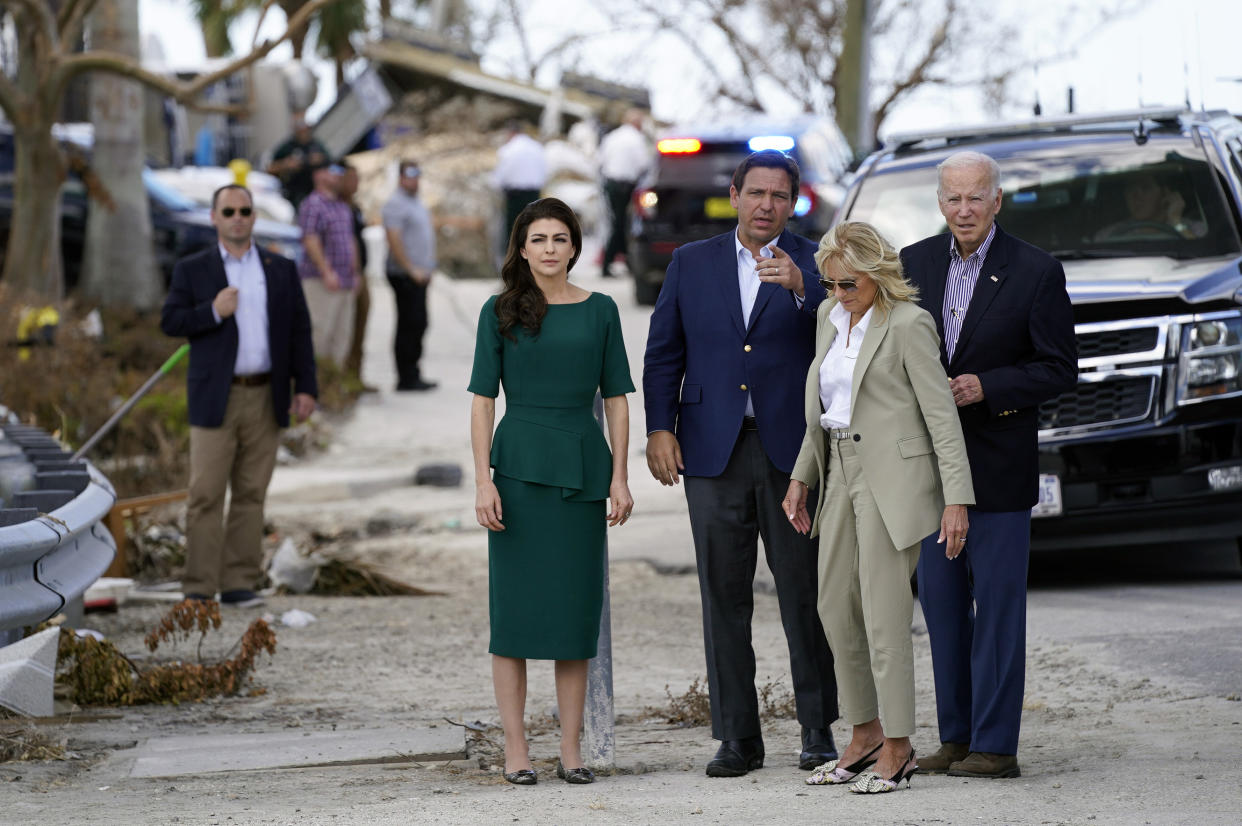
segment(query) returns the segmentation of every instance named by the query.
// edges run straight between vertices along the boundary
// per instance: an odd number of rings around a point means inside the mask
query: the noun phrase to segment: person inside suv
[[[1128,179],[1123,192],[1127,216],[1106,226],[1097,233],[1096,240],[1105,240],[1123,237],[1174,237],[1193,238],[1202,237],[1206,229],[1201,221],[1189,222],[1185,219],[1186,203],[1184,198],[1174,187],[1167,185],[1153,171],[1142,171]]]

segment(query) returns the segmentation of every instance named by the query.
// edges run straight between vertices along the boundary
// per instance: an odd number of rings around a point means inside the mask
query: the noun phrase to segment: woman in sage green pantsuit
[[[557,775],[572,783],[590,783],[594,777],[583,765],[579,747],[586,686],[587,660],[595,656],[602,607],[606,526],[625,524],[633,507],[627,476],[628,406],[625,394],[633,391],[616,304],[606,295],[588,292],[568,282],[568,272],[580,256],[581,230],[572,210],[558,199],[547,198],[528,204],[515,221],[502,271],[504,290],[483,305],[469,390],[473,393],[471,431],[476,473],[476,516],[489,531],[489,592],[494,686],[505,736],[505,778],[519,785],[535,784],[523,727],[527,658],[554,660],[562,736]],[[597,389],[603,397],[612,453],[592,413]],[[494,433],[495,399],[503,384],[507,411]]]

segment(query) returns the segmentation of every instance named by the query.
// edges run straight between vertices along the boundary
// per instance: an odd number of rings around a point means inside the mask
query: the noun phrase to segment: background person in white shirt
[[[642,130],[644,115],[642,109],[632,108],[626,111],[623,123],[605,136],[599,147],[600,170],[605,193],[611,214],[611,226],[610,235],[601,259],[602,275],[611,276],[609,268],[617,256],[625,257],[626,247],[628,206],[638,179],[651,166],[651,144]]]
[[[541,197],[541,192],[547,180],[547,166],[543,145],[528,134],[524,123],[514,120],[507,124],[507,139],[497,152],[497,162],[492,175],[493,186],[503,194],[505,211],[503,237],[508,238],[518,215],[525,206]]]
[[[904,279],[897,251],[869,224],[848,221],[833,228],[822,238],[815,258],[828,298],[818,311],[816,353],[806,377],[805,407],[806,431],[783,506],[797,531],[820,536],[818,612],[832,650],[842,715],[853,727],[851,741],[838,760],[825,761],[804,781],[812,786],[853,782],[852,792],[889,793],[918,769],[909,739],[915,727],[913,652],[910,630],[914,601],[909,584],[919,557],[921,540],[938,527],[951,559],[961,553],[967,530],[967,507],[975,502],[962,430],[944,369],[939,360],[935,320],[917,304],[918,290]],[[808,487],[821,491],[814,519],[807,513]]]

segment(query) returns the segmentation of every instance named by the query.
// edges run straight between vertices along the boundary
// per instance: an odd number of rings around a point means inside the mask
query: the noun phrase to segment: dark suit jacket
[[[1077,354],[1073,315],[1061,264],[1049,254],[1004,232],[998,225],[969,305],[951,363],[945,356],[943,306],[949,259],[950,233],[930,237],[900,251],[906,277],[920,289],[919,303],[935,317],[941,340],[939,353],[950,378],[969,373],[979,376],[985,400],[959,409],[979,510],[1016,511],[1033,507],[1038,499],[1038,405],[1074,387],[1077,380]]]
[[[647,432],[670,430],[678,436],[687,476],[715,477],[723,472],[740,431],[749,389],[763,447],[775,465],[788,474],[792,469],[802,440],[802,405],[806,371],[814,353],[815,311],[825,296],[813,261],[816,243],[787,231],[775,242],[803,271],[806,301],[800,310],[790,292],[775,284],[761,284],[748,326],[742,317],[734,230],[705,240],[684,245],[676,250],[651,317],[643,374]]]
[[[218,244],[180,260],[174,268],[170,290],[161,314],[161,328],[168,336],[187,337],[191,345],[187,384],[190,424],[201,427],[218,427],[223,423],[238,347],[238,327],[233,316],[216,323],[211,302],[227,282]],[[278,426],[288,427],[291,390],[318,397],[309,313],[293,261],[260,249],[260,259],[266,278],[269,340],[271,363],[271,392]]]

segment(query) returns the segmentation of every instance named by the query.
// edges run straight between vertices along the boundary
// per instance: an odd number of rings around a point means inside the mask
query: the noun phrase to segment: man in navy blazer
[[[989,778],[1020,776],[1017,753],[1025,674],[1026,589],[1032,508],[1038,501],[1038,408],[1041,403],[1074,388],[1078,375],[1073,313],[1061,264],[1049,254],[1004,232],[994,221],[1001,204],[1000,171],[994,159],[975,151],[952,154],[939,165],[938,201],[950,232],[917,242],[900,252],[907,278],[920,288],[920,303],[938,321],[942,358],[960,414],[977,503],[969,509],[969,540],[952,559],[934,534],[923,541],[917,569],[919,593],[931,644],[941,749],[918,760],[920,771]]]
[[[651,318],[643,372],[650,471],[662,484],[673,485],[684,475],[701,591],[713,737],[723,742],[705,770],[709,776],[740,776],[763,765],[764,756],[755,686],[755,659],[750,637],[758,538],[762,536],[768,565],[773,573],[790,656],[798,720],[802,726],[801,768],[810,769],[837,756],[828,725],[838,717],[833,662],[817,612],[817,551],[815,543],[792,528],[781,505],[804,432],[802,407],[807,369],[813,356],[816,310],[825,296],[813,262],[816,243],[784,230],[798,196],[800,174],[795,160],[769,149],[749,155],[734,172],[729,195],[740,219],[736,230],[676,249]]]
[[[264,499],[274,469],[280,428],[288,426],[291,414],[302,420],[314,411],[317,386],[309,313],[293,262],[257,247],[252,238],[255,216],[251,192],[240,185],[228,185],[214,192],[211,217],[219,244],[178,261],[161,317],[161,328],[168,336],[187,337],[191,345],[187,387],[190,427],[190,480],[187,513],[187,560],[182,586],[187,598],[212,599],[219,590],[221,602],[244,607],[262,603],[252,589],[260,575]],[[222,520],[226,488],[232,487],[227,527]]]

